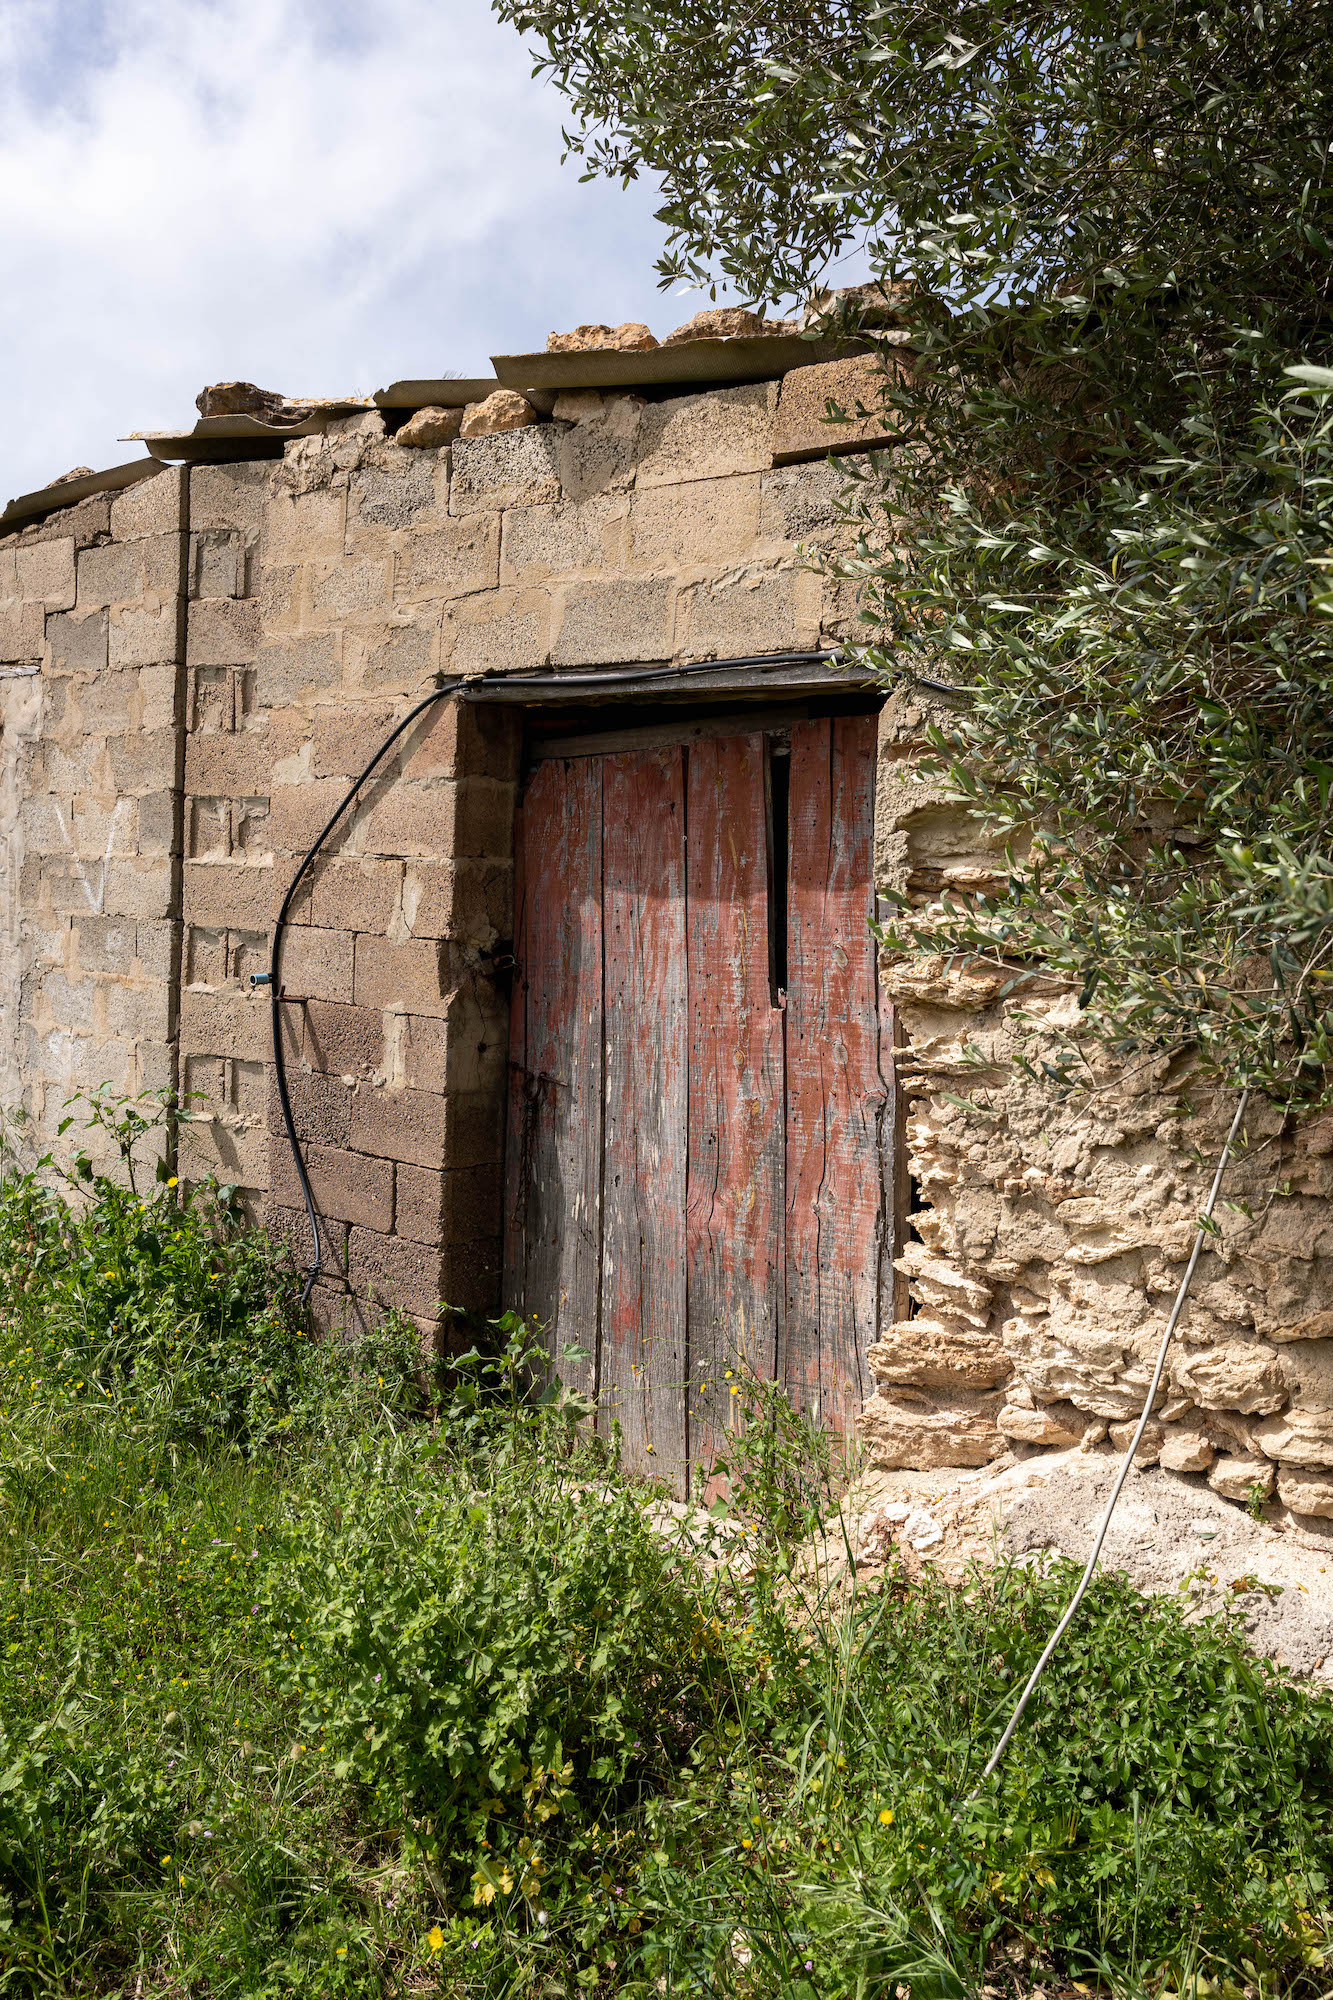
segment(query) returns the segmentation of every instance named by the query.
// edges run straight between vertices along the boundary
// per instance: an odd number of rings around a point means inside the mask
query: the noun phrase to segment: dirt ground
[[[1190,1616],[1202,1616],[1226,1603],[1237,1609],[1245,1635],[1256,1652],[1270,1656],[1297,1675],[1333,1682],[1333,1522],[1297,1525],[1280,1505],[1270,1504],[1259,1521],[1210,1490],[1204,1477],[1152,1468],[1131,1470],[1103,1550],[1102,1567],[1122,1571],[1145,1593],[1178,1593],[1190,1601]],[[883,1563],[893,1548],[959,1582],[971,1564],[989,1565],[1009,1557],[1037,1561],[1045,1551],[1085,1562],[1121,1455],[1105,1446],[1007,1459],[976,1473],[958,1471],[874,1473],[862,1477],[842,1504],[843,1529],[826,1539],[830,1562],[844,1530],[860,1570]]]

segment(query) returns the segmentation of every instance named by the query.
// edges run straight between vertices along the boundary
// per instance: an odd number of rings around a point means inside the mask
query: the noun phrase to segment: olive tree
[[[997,957],[1020,985],[1041,969],[1078,982],[1090,1022],[1119,1049],[1194,1047],[1217,1074],[1317,1102],[1333,1055],[1333,576],[1333,348],[1329,288],[1333,267],[1333,0],[1201,4],[950,0],[494,0],[572,107],[567,142],[591,174],[660,176],[668,240],[660,275],[764,306],[807,296],[852,248],[869,261],[889,311],[843,315],[871,339],[895,322],[877,405],[884,449],[854,462],[846,506],[859,532],[843,567],[864,583],[864,652],[883,674],[951,687],[932,737],[936,779],[973,806],[1004,849],[991,894],[900,909],[892,934],[903,945]]]

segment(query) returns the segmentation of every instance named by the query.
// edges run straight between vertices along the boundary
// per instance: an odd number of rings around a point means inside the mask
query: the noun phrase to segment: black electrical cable
[[[443,684],[411,708],[383,741],[303,857],[285,895],[274,925],[269,972],[273,1058],[280,1107],[287,1138],[296,1166],[311,1231],[313,1254],[300,1301],[304,1310],[323,1264],[318,1215],[302,1149],[296,1132],[287,1081],[281,1014],[282,995],[280,982],[282,942],[292,904],[299,887],[329,836],[391,747],[424,711],[463,686],[461,676]]]
[[[767,668],[818,661],[832,663],[843,658],[839,648],[813,652],[791,652],[657,666],[629,672],[534,676],[490,675],[469,679],[457,676],[443,683],[411,708],[386,737],[351,786],[302,859],[285,894],[274,925],[267,982],[270,988],[271,1024],[274,1069],[283,1124],[300,1183],[312,1239],[312,1261],[307,1271],[301,1302],[304,1310],[323,1265],[319,1218],[300,1141],[295,1128],[288,1087],[282,1029],[281,953],[284,933],[296,893],[332,832],[390,749],[418,717],[437,702],[462,689],[473,699],[500,683],[508,687],[568,690],[572,702],[578,700],[578,690],[589,686],[636,685],[726,669]],[[957,695],[967,691],[920,679],[917,684],[938,692]]]

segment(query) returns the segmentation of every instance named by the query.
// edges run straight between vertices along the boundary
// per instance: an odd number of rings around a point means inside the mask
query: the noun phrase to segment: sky
[[[100,469],[139,455],[124,433],[191,424],[198,389],[216,380],[247,379],[288,394],[364,395],[398,377],[487,373],[490,354],[541,350],[548,332],[591,320],[644,319],[660,337],[708,300],[659,294],[654,265],[664,242],[650,185],[580,184],[576,163],[560,164],[563,100],[537,80],[521,37],[496,22],[481,0],[0,0],[0,499],[38,488],[77,464]]]

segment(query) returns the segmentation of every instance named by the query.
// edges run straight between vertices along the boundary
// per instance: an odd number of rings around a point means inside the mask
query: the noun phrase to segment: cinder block
[[[263,1226],[274,1242],[287,1250],[298,1269],[307,1268],[312,1254],[311,1234],[308,1216],[303,1203],[298,1207],[289,1208],[271,1201],[263,1209]],[[348,1227],[345,1222],[320,1216],[318,1222],[324,1270],[328,1277],[335,1278],[346,1272]],[[324,1281],[316,1286],[311,1302],[312,1316],[317,1317],[317,1303],[334,1307],[345,1302],[344,1298]]]
[[[105,888],[102,909],[109,915],[131,915],[137,918],[158,918],[170,916],[172,908],[172,862],[168,857],[145,857],[113,858],[106,865]]]
[[[645,405],[640,419],[635,491],[648,487],[766,470],[771,462],[773,418],[777,402],[777,384],[767,383],[732,387]]]
[[[267,928],[274,872],[271,867],[228,860],[203,861],[189,860],[184,862],[183,911],[187,922],[206,926],[261,930]]]
[[[465,701],[456,696],[444,700],[426,712],[404,740],[407,746],[402,774],[409,779],[474,776],[517,782],[522,731],[516,717],[502,705]]]
[[[353,936],[347,931],[301,926],[291,930],[284,938],[282,956],[282,983],[285,991],[306,999],[351,1003],[353,998]]]
[[[840,502],[845,493],[857,490],[849,482],[848,472],[863,461],[853,458],[842,462],[823,459],[779,466],[760,476],[760,535],[765,541],[824,542],[856,533],[841,511]]]
[[[112,610],[109,628],[109,661],[112,666],[140,666],[175,660],[179,654],[181,639],[181,612],[184,600],[175,596],[153,597],[143,605],[123,605]]]
[[[188,987],[181,993],[180,1020],[180,1040],[182,1051],[222,1055],[231,1059],[265,1061],[270,1053],[270,1008],[264,998],[238,991],[214,992]]]
[[[43,658],[45,614],[40,603],[24,603],[16,598],[0,599],[0,664],[38,662]]]
[[[337,632],[324,632],[265,640],[255,655],[255,695],[260,708],[269,710],[282,709],[312,697],[340,681],[342,669],[342,635]]]
[[[200,733],[190,732],[186,740],[185,782],[188,793],[233,797],[251,795],[262,788],[263,769],[257,769],[257,746],[251,734],[214,729]],[[196,700],[201,691],[196,683]],[[200,671],[217,672],[221,669],[207,669]]]
[[[227,983],[229,975],[226,930],[187,925],[185,941],[186,980],[188,984],[221,987]]]
[[[368,854],[398,856],[432,855],[440,851],[454,817],[452,796],[456,780],[429,780],[418,782],[405,778],[385,788],[378,800],[364,816],[358,829],[358,845]]]
[[[407,528],[437,507],[437,489],[433,457],[393,446],[383,449],[386,462],[366,464],[351,475],[347,500],[346,545],[350,552],[384,544],[390,534]]]
[[[401,943],[363,933],[356,938],[354,999],[357,1007],[378,1010],[389,1008],[426,1013],[441,1012],[443,995],[440,947],[431,941],[413,939]]]
[[[224,465],[199,465],[189,469],[189,520],[192,528],[202,530],[242,530],[257,533],[260,527],[263,503],[272,478],[273,466],[263,460]]]
[[[440,1302],[441,1266],[439,1249],[356,1227],[350,1231],[348,1251],[348,1274],[350,1286],[359,1294],[369,1293],[383,1303],[410,1313],[435,1315]]]
[[[357,1091],[351,1107],[349,1142],[355,1150],[383,1159],[398,1160],[421,1166],[439,1167],[446,1162],[446,1101],[435,1094],[400,1088],[380,1086]]]
[[[263,547],[265,564],[297,564],[338,559],[343,554],[345,526],[345,492],[334,488],[318,488],[304,493],[274,492],[268,497],[264,508]]]
[[[193,532],[190,537],[189,560],[189,594],[191,598],[232,598],[245,595],[247,550],[244,537],[239,533],[217,529]]]
[[[389,705],[359,702],[346,705],[323,705],[315,711],[311,731],[313,771],[317,779],[332,776],[350,779],[362,771],[398,719],[398,713]]]
[[[392,598],[392,566],[389,557],[353,559],[341,555],[336,559],[313,565],[308,572],[311,624],[322,625],[341,622],[350,616],[389,608]]]
[[[763,568],[758,565],[715,584],[699,584],[681,589],[676,628],[676,650],[680,657],[690,659],[724,658],[772,652],[814,650],[820,638],[821,582],[817,575],[799,568]]]
[[[81,685],[73,693],[80,724],[89,736],[110,735],[143,726],[140,697],[145,676],[150,670],[123,669],[114,671],[108,668],[98,673],[96,681]],[[174,668],[165,669],[174,675]]]
[[[885,447],[890,435],[880,417],[885,378],[877,356],[867,355],[795,369],[783,379],[773,432],[773,458],[776,465],[798,458]],[[841,408],[851,421],[834,423],[827,419],[830,404]]]
[[[317,1212],[335,1219],[385,1232],[393,1227],[393,1165],[388,1161],[360,1156],[337,1148],[311,1144],[302,1148]],[[268,1187],[275,1203],[295,1210],[303,1206],[303,1196],[291,1148],[284,1137],[268,1138]]]
[[[181,532],[184,527],[188,471],[184,466],[172,466],[150,476],[110,499],[110,531],[115,541],[122,543]]]
[[[231,803],[227,798],[210,795],[201,795],[186,799],[186,853],[193,858],[227,861],[231,852]]]
[[[93,1018],[97,1027],[112,1035],[134,1042],[148,1041],[167,1042],[172,1027],[170,990],[166,985],[158,982],[143,986],[131,985],[119,978],[104,982],[99,988]]]
[[[556,594],[552,661],[556,666],[597,664],[669,659],[672,655],[676,591],[675,577],[579,582],[560,587]]]
[[[347,931],[384,935],[400,905],[403,868],[398,860],[337,857],[317,863],[310,895],[309,920],[315,924]]]
[[[46,622],[46,638],[49,649],[49,665],[54,671],[104,673],[108,664],[108,619],[105,607],[91,612],[53,615]]]
[[[384,1022],[382,1012],[377,1008],[312,1001],[302,1012],[304,1023],[303,1053],[312,1068],[327,1074],[368,1078],[384,1070]]]
[[[598,419],[563,428],[559,459],[562,493],[567,500],[583,503],[598,495],[627,492],[634,484],[640,416],[645,406],[642,398],[627,395],[607,397]]]
[[[821,577],[821,637],[826,644],[858,639],[865,641],[872,636],[861,616],[867,601],[868,582],[864,579]]]
[[[80,917],[74,927],[78,965],[83,973],[128,974],[138,954],[135,921],[129,918],[97,916],[90,913]]]
[[[542,506],[510,509],[504,514],[499,582],[519,586],[577,573],[601,571],[625,563],[629,499],[625,494],[592,496],[580,502],[562,501]]]
[[[301,627],[305,571],[301,567],[264,561],[255,575],[255,563],[252,557],[248,592],[259,606],[262,630],[267,640],[285,632],[295,632]]]
[[[186,1117],[211,1117],[219,1114],[225,1107],[225,1065],[222,1056],[190,1054],[184,1060],[182,1081],[183,1099]]]
[[[137,840],[140,853],[146,855],[175,855],[180,852],[179,795],[171,788],[140,795],[136,801],[137,817]]]
[[[117,542],[80,550],[77,559],[77,608],[81,611],[138,601],[143,595],[146,584],[145,554],[143,544]]]
[[[479,439],[460,439],[451,447],[450,514],[459,517],[490,510],[530,506],[557,500],[561,495],[559,472],[561,433],[556,426],[536,425]]]
[[[550,662],[552,599],[544,588],[517,591],[506,589],[457,600],[446,606],[440,653],[441,669],[464,675],[531,671]]]
[[[49,612],[70,611],[76,600],[75,566],[75,545],[71,536],[26,547],[20,546],[15,553],[17,595],[23,599],[40,603]]]
[[[270,798],[269,834],[274,852],[304,853],[310,846],[345,794],[348,787],[343,780],[330,778],[299,784],[274,785]]]
[[[493,513],[482,513],[446,519],[429,531],[421,530],[402,540],[395,559],[393,593],[395,602],[404,604],[447,599],[497,587],[500,574],[500,515]]]
[[[439,1169],[398,1163],[396,1167],[395,1228],[400,1236],[428,1245],[438,1245],[444,1238],[444,1173]]]
[[[174,786],[177,749],[176,733],[168,729],[109,737],[107,746],[114,786],[122,794]]]
[[[497,1165],[503,1161],[505,1107],[502,1093],[495,1091],[471,1093],[452,1091],[445,1098],[445,1138],[444,1163],[447,1170]]]
[[[630,512],[633,563],[655,570],[672,571],[679,567],[718,569],[753,557],[759,532],[760,506],[760,474],[754,473],[727,478],[687,481],[680,484],[652,486],[634,494]]]
[[[180,926],[175,919],[145,919],[136,923],[136,951],[142,973],[146,976],[168,982],[178,977],[177,960]]]
[[[220,1119],[198,1119],[185,1120],[180,1127],[179,1152],[179,1171],[182,1179],[196,1184],[213,1175],[217,1180],[262,1194],[267,1180],[267,1137],[261,1129],[236,1127]]]
[[[414,936],[455,940],[488,950],[497,939],[512,936],[513,910],[513,871],[511,862],[486,858],[437,863],[418,861],[407,863],[402,902],[404,918]]]
[[[500,1238],[490,1238],[474,1244],[446,1246],[442,1254],[441,1288],[444,1301],[457,1312],[493,1314],[499,1306],[502,1263]]]
[[[442,606],[421,605],[409,616],[348,631],[344,640],[346,684],[359,692],[419,696],[429,689],[440,666]]]
[[[442,1095],[448,1086],[449,1025],[443,1014],[435,1016],[413,1014],[401,1018],[398,1024],[397,1051],[402,1082],[410,1089]]]
[[[328,1147],[345,1147],[348,1141],[353,1090],[340,1076],[289,1068],[287,1078],[288,1094],[298,1137]],[[268,1130],[275,1135],[282,1135],[285,1131],[275,1082],[270,1075],[267,1105]]]
[[[229,598],[192,599],[188,606],[186,662],[193,667],[239,665],[255,659],[260,643],[259,606],[252,600]]]

